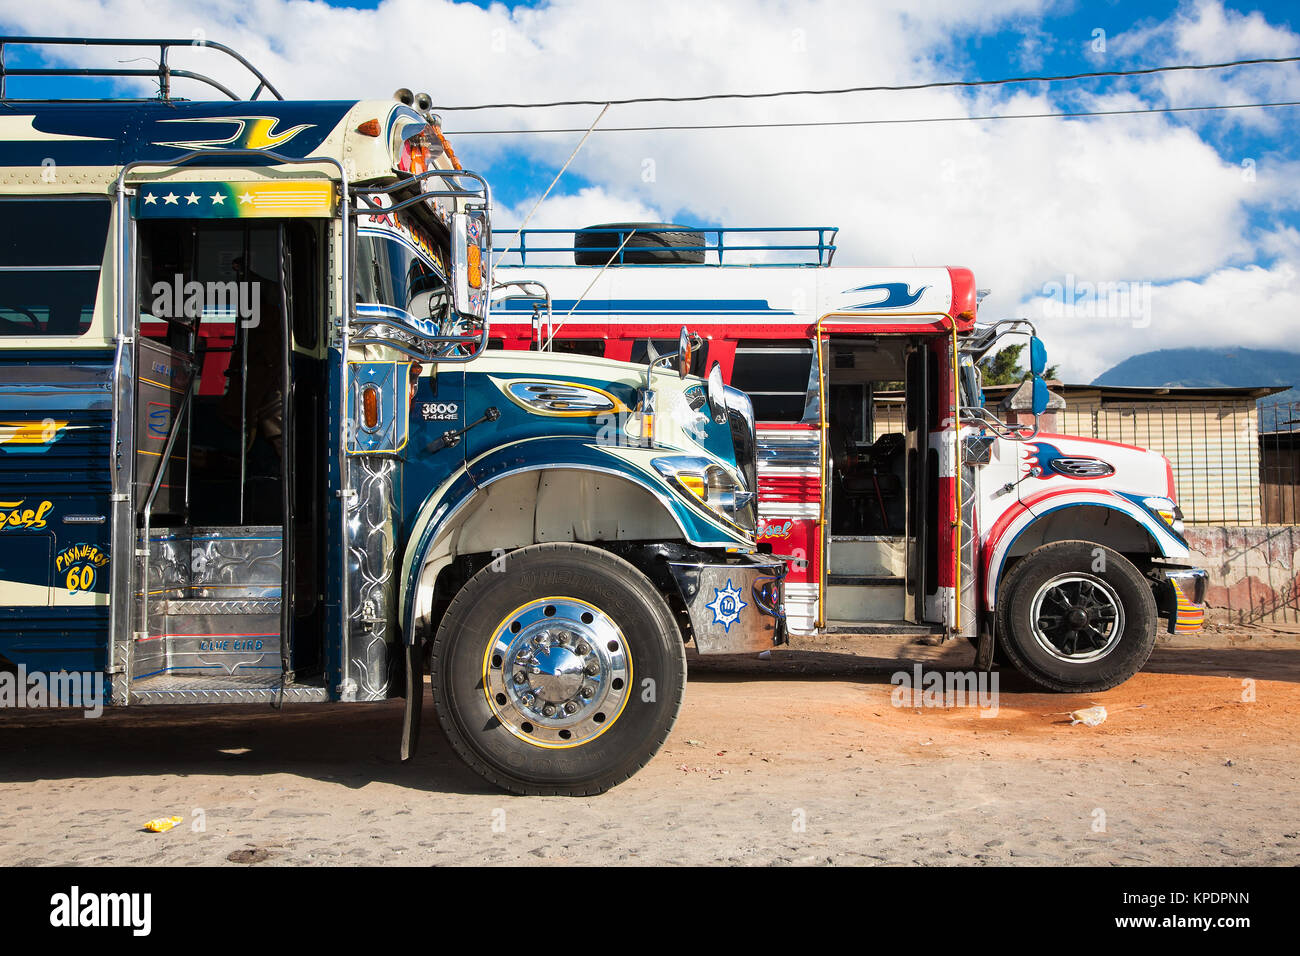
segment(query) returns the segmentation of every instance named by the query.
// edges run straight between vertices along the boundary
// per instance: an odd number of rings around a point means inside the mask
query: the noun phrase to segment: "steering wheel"
[[[31,311],[25,308],[14,306],[2,306],[0,311],[22,314],[30,323],[34,331],[39,332],[43,331],[43,326],[40,318]],[[17,324],[6,316],[1,318],[8,324]]]

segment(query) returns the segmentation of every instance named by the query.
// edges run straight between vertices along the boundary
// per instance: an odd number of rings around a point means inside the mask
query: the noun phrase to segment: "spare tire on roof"
[[[698,264],[705,262],[705,235],[673,223],[607,223],[588,227],[575,232],[574,245],[574,260],[577,265],[604,266],[626,238],[622,251],[610,265],[667,263]]]

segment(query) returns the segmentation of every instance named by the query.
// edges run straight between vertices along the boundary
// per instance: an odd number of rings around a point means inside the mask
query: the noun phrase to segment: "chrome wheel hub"
[[[1039,646],[1056,659],[1069,663],[1085,663],[1105,657],[1117,646],[1124,632],[1125,618],[1122,602],[1113,587],[1103,579],[1084,573],[1061,574],[1044,583],[1034,595],[1030,612],[1033,634]]]
[[[514,735],[540,746],[558,748],[580,745],[604,732],[620,716],[630,691],[632,668],[621,633],[614,621],[593,605],[575,598],[548,597],[526,604],[504,619],[493,635],[485,657],[484,688],[493,712]]]

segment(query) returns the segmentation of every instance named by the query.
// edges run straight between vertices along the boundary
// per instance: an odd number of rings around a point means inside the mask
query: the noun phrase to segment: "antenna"
[[[574,303],[560,323],[552,328],[544,350],[549,349],[555,334],[573,314],[606,270],[621,254],[628,241],[638,231],[634,228],[628,231],[622,242],[593,278],[581,295]]]
[[[543,194],[536,202],[523,221],[512,241],[512,245],[499,255],[498,263],[511,253],[519,242],[526,226],[542,203],[549,195],[552,190],[611,106],[607,103],[587,130]]]

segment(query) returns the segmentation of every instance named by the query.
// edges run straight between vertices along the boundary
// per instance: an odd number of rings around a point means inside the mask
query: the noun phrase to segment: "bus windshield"
[[[441,324],[449,315],[450,299],[446,276],[399,233],[368,232],[359,235],[356,247],[356,300],[359,306],[370,306],[380,313],[401,310],[396,317],[409,321],[423,332],[436,332]]]

